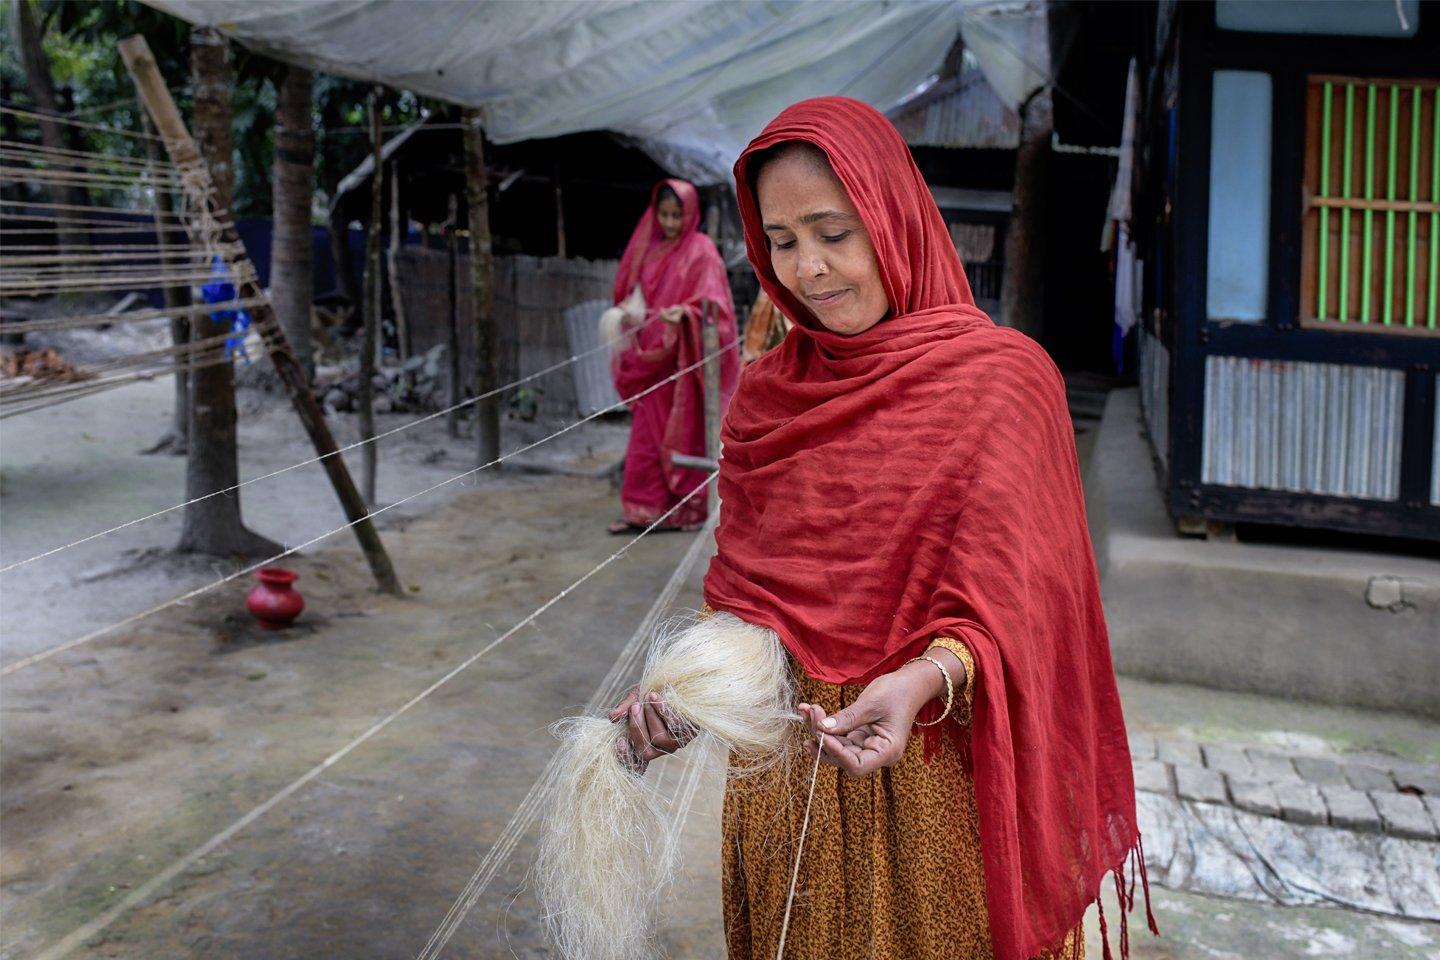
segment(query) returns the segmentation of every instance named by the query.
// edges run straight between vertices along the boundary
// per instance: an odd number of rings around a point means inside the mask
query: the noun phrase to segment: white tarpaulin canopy
[[[258,52],[333,74],[366,79],[480,109],[488,137],[502,143],[602,128],[636,137],[663,165],[702,184],[726,181],[735,156],[769,119],[790,103],[812,96],[838,94],[859,98],[884,110],[901,101],[934,73],[959,33],[965,10],[987,5],[959,0],[686,0],[557,0],[526,2],[363,0],[211,0],[146,0],[154,6],[194,23],[214,26]]]

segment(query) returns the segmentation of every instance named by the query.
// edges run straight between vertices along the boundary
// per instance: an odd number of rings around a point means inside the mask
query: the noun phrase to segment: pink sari
[[[612,359],[612,376],[619,395],[628,400],[705,357],[702,337],[704,306],[707,302],[722,351],[719,362],[722,413],[734,391],[739,371],[736,319],[723,260],[711,239],[699,231],[700,207],[696,188],[684,180],[668,179],[656,185],[650,203],[633,232],[617,271],[613,300],[618,305],[638,283],[646,300],[646,322],[635,329],[631,342]],[[627,449],[621,498],[625,522],[648,525],[667,512],[705,480],[706,472],[674,467],[671,454],[705,455],[703,368],[697,368],[629,403],[632,414],[632,431]],[[669,186],[680,198],[684,222],[676,240],[666,240],[656,214],[657,197],[663,186]],[[667,519],[665,526],[691,527],[704,521],[707,514],[706,497],[697,494]],[[655,319],[660,308],[684,306],[685,317],[677,324]]]

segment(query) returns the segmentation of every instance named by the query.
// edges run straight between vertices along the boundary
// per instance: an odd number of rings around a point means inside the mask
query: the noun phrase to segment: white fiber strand
[[[559,955],[571,960],[644,960],[655,957],[655,920],[663,897],[675,877],[679,833],[694,787],[687,783],[677,810],[665,811],[658,791],[621,756],[625,726],[599,717],[576,717],[559,722],[553,729],[562,741],[553,806],[539,840],[535,876],[548,932]],[[673,621],[656,636],[639,688],[640,694],[660,693],[672,718],[697,732],[687,751],[711,748],[735,753],[751,772],[785,762],[797,719],[787,656],[775,633],[722,612],[702,621]],[[691,767],[697,779],[703,762]]]

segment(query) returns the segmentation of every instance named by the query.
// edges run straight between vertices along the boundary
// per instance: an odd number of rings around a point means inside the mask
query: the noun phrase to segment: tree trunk
[[[174,455],[185,455],[188,449],[190,376],[183,366],[186,358],[177,356],[175,361],[178,368],[173,376],[175,402],[172,426],[146,453],[168,452]],[[156,189],[156,224],[155,233],[159,249],[163,252],[173,249],[182,251],[188,248],[189,240],[183,230],[176,231],[173,215],[177,210],[174,195],[165,189]],[[188,314],[181,312],[191,305],[189,289],[182,286],[166,286],[162,292],[166,309],[177,311],[170,321],[172,343],[177,347],[189,342],[190,322]],[[157,165],[162,159],[162,148],[159,140],[147,139],[145,143],[149,162]],[[142,111],[144,133],[154,133],[153,125]]]
[[[377,87],[369,97],[369,113],[374,165],[371,183],[371,215],[368,232],[366,266],[364,279],[363,330],[359,361],[358,419],[361,441],[369,441],[375,436],[373,401],[373,382],[375,375],[376,344],[381,321],[381,301],[383,285],[380,276],[380,247],[383,177],[382,150],[382,132],[379,97],[381,90]],[[362,449],[362,495],[373,510],[376,503],[377,454],[375,442],[368,442]]]
[[[31,3],[21,0],[13,0],[9,5],[11,17],[11,34],[21,60],[36,113],[43,115],[39,122],[43,146],[49,150],[69,150],[71,145],[67,134],[77,128],[46,117],[61,114],[60,101],[56,94],[49,60],[43,49],[42,40]],[[83,227],[67,224],[67,220],[84,216],[80,211],[57,211],[57,234],[61,246],[73,252],[88,246],[88,237]],[[88,192],[80,185],[47,187],[47,193],[57,202],[78,207],[89,206]]]
[[[276,116],[273,199],[274,232],[271,265],[271,300],[279,320],[298,362],[313,383],[314,365],[311,332],[311,306],[313,299],[313,248],[311,210],[313,196],[315,143],[312,125],[312,100],[313,74],[308,70],[290,65],[280,88]]]
[[[463,111],[472,294],[472,322],[476,331],[477,366],[476,387],[478,397],[496,390],[498,383],[497,337],[493,310],[493,261],[483,137],[479,111],[472,109]],[[500,443],[499,401],[497,396],[490,396],[476,403],[478,466],[498,459]]]
[[[1005,241],[1005,261],[1002,288],[1001,323],[1019,330],[1038,340],[1043,332],[1046,210],[1046,200],[1053,119],[1052,99],[1049,89],[1042,87],[1022,107],[1022,136],[1016,159],[1011,218]]]
[[[233,367],[226,362],[192,371],[186,483],[187,500],[238,485],[237,432]],[[216,206],[228,217],[233,201],[231,87],[229,46],[223,35],[211,28],[197,27],[191,30],[191,62],[195,137],[214,181]],[[186,506],[178,550],[225,556],[260,556],[281,552],[279,545],[244,528],[241,519],[239,490]],[[201,314],[193,322],[195,340],[226,333],[225,325]]]

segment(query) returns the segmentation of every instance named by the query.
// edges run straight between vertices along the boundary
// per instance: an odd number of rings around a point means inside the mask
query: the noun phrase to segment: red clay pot
[[[261,625],[270,629],[280,629],[289,625],[304,610],[305,600],[292,586],[299,575],[287,568],[266,567],[257,571],[256,576],[260,583],[247,595],[247,607]]]

